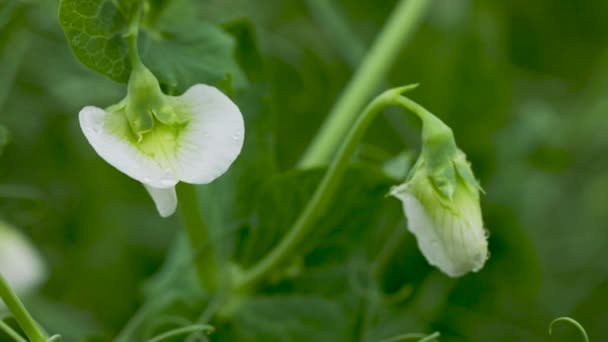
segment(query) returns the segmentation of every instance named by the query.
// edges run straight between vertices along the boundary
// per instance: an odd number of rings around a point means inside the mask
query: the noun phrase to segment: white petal
[[[105,160],[120,171],[141,182],[155,187],[166,188],[175,185],[178,181],[169,162],[161,158],[155,158],[142,152],[129,138],[126,133],[129,128],[125,116],[121,113],[111,113],[97,107],[87,106],[80,111],[79,118],[81,127],[87,139],[97,153]]]
[[[446,247],[437,233],[437,229],[421,204],[414,196],[407,193],[403,193],[399,197],[402,201],[404,210],[407,217],[408,224],[408,228],[416,237],[419,248],[422,253],[430,264],[439,268],[448,275],[453,276],[452,267],[452,263],[446,252]]]
[[[177,200],[176,191],[174,186],[169,188],[158,188],[143,184],[146,189],[152,198],[161,217],[166,217],[171,216],[175,212],[177,205]]]
[[[11,287],[18,293],[24,293],[33,289],[42,283],[46,275],[45,267],[38,252],[27,238],[18,232],[13,230],[5,226],[0,221],[0,272],[5,278]]]
[[[480,220],[467,220],[463,217],[455,215],[447,209],[440,210],[438,217],[431,218],[419,200],[410,193],[400,193],[397,197],[402,200],[404,210],[408,220],[408,228],[416,237],[419,248],[430,264],[435,266],[450,277],[458,277],[470,272],[477,272],[482,268],[487,258],[487,244]]]
[[[244,125],[243,118],[237,106],[225,95],[213,87],[201,84],[197,84],[188,89],[182,96],[173,98],[177,105],[181,105],[191,110],[192,117],[190,122],[180,133],[176,157],[173,165],[179,180],[189,183],[200,184],[208,184],[226,172],[241,151],[244,139]]]

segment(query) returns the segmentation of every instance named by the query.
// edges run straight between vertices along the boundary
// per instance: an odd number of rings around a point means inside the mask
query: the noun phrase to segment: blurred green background
[[[409,281],[415,290],[398,314],[384,313],[403,332],[440,330],[447,341],[572,341],[577,336],[572,327],[559,326],[550,338],[546,326],[554,317],[570,315],[586,327],[593,342],[608,336],[608,229],[608,157],[608,2],[604,0],[565,1],[547,0],[527,1],[435,0],[418,31],[403,51],[383,84],[387,87],[419,82],[422,86],[410,95],[453,128],[460,148],[466,152],[487,194],[482,199],[492,255],[482,272],[454,280],[426,267],[409,236],[401,253],[388,268],[385,284],[389,293]],[[179,218],[160,219],[141,185],[123,175],[99,158],[85,140],[78,123],[78,111],[86,105],[107,106],[123,98],[126,88],[78,64],[57,21],[58,1],[17,1],[0,2],[0,123],[11,135],[0,157],[0,219],[20,228],[38,246],[51,272],[40,291],[26,298],[26,304],[44,325],[74,341],[90,335],[106,338],[114,337],[145,299],[141,287],[160,267],[180,227]],[[390,0],[208,0],[190,2],[199,18],[221,25],[244,17],[251,21],[264,77],[249,72],[249,80],[261,91],[236,98],[246,118],[252,112],[267,120],[265,128],[247,137],[269,148],[271,156],[255,157],[258,150],[249,150],[252,159],[271,158],[276,173],[292,169],[397,2]],[[367,163],[399,154],[406,146],[416,152],[419,126],[414,118],[405,119],[398,111],[389,111],[370,129],[358,158]],[[242,161],[227,179],[237,179],[250,171],[263,180],[266,170]],[[335,24],[350,28],[349,40],[335,35]],[[328,23],[326,13],[339,16]],[[387,206],[398,209],[398,205],[386,199]]]

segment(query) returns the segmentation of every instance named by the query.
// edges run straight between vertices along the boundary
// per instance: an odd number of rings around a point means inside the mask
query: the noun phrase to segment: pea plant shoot
[[[330,99],[329,111],[316,133],[304,139],[296,134],[286,139],[300,147],[289,149],[289,163],[277,162],[277,117],[290,117],[290,110],[276,105],[292,101],[296,107],[318,99],[312,94],[275,101],[268,98],[283,96],[280,87],[297,86],[296,80],[275,85],[284,74],[269,72],[268,63],[279,63],[276,57],[266,57],[258,37],[266,28],[257,27],[254,19],[225,10],[256,5],[263,14],[266,3],[180,0],[63,0],[46,5],[59,11],[55,23],[63,35],[60,51],[87,68],[78,71],[91,79],[73,94],[85,94],[107,86],[117,90],[109,96],[72,96],[69,120],[80,155],[105,172],[90,174],[96,180],[81,190],[91,201],[102,192],[109,203],[119,203],[121,193],[104,190],[108,177],[117,177],[132,191],[147,197],[141,215],[127,224],[139,227],[135,240],[146,241],[171,229],[173,242],[163,250],[162,265],[136,286],[140,297],[128,318],[120,317],[120,330],[105,332],[101,329],[75,334],[61,330],[62,324],[46,325],[44,310],[28,310],[30,302],[21,302],[44,280],[59,281],[46,272],[46,262],[34,245],[7,223],[0,222],[0,294],[7,316],[0,316],[0,331],[15,341],[47,342],[91,337],[115,341],[434,341],[459,335],[440,323],[419,324],[428,311],[419,295],[427,281],[452,290],[463,276],[470,288],[483,285],[481,278],[493,247],[482,213],[483,190],[465,150],[458,146],[460,133],[431,111],[432,103],[412,100],[425,87],[408,78],[389,79],[391,69],[432,9],[432,0],[398,0],[367,50],[329,1],[311,0],[303,2],[354,70],[345,87]],[[406,137],[387,154],[367,149],[366,138],[372,131],[387,136],[392,127],[377,123],[387,117],[407,123]],[[0,6],[1,12],[16,16],[37,5],[25,0]],[[0,186],[0,196],[8,195],[36,203],[39,194]],[[90,215],[110,220],[121,208],[100,205]],[[297,54],[270,32],[266,44],[279,44],[276,54]],[[127,256],[102,252],[96,267]],[[0,154],[11,138],[10,130],[0,125]],[[588,341],[586,331],[574,320],[564,316],[553,321],[572,323]],[[301,70],[302,83],[315,71]],[[61,280],[78,284],[78,278]]]

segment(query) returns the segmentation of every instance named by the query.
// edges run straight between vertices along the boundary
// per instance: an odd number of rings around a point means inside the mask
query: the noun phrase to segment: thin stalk
[[[347,63],[351,69],[355,70],[361,63],[365,56],[367,48],[364,42],[353,30],[350,24],[333,1],[325,0],[306,0],[310,13],[319,25],[336,51]],[[397,113],[386,111],[382,114],[398,136],[405,142],[408,135],[408,122]],[[384,89],[388,88],[386,80],[379,82],[379,88]]]
[[[38,326],[21,301],[10,287],[2,275],[0,273],[0,296],[13,315],[19,325],[31,342],[46,342],[47,337]]]
[[[189,240],[193,251],[201,251],[194,254],[194,262],[197,272],[200,284],[203,288],[212,293],[217,290],[217,263],[213,245],[209,243],[209,235],[208,228],[200,212],[198,196],[194,185],[183,183],[177,184],[177,192],[179,207]]]
[[[401,0],[358,70],[330,112],[320,131],[300,161],[298,167],[303,168],[308,168],[326,164],[329,162],[360,111],[370,99],[394,62],[399,52],[420,22],[431,0]]]
[[[143,4],[140,4],[137,9],[130,23],[126,33],[122,36],[127,39],[129,56],[132,68],[134,68],[143,65],[142,61],[141,61],[138,49],[138,42],[139,28],[142,15],[142,8]]]
[[[254,287],[261,281],[294,250],[300,242],[310,231],[318,218],[324,214],[338,187],[354,151],[370,124],[383,109],[390,105],[395,104],[401,93],[415,88],[417,84],[389,90],[374,99],[359,116],[356,122],[351,128],[311,199],[286,236],[266,256],[250,269],[245,271],[242,277],[237,280],[236,287],[237,291],[246,291]]]
[[[0,320],[0,330],[4,332],[7,336],[11,337],[14,341],[19,342],[27,342],[27,341],[7,324],[4,321]]]
[[[384,273],[393,257],[402,245],[407,235],[407,230],[403,227],[399,225],[392,233],[389,238],[386,242],[386,247],[380,252],[373,265],[373,269],[376,277]]]
[[[213,327],[209,325],[197,324],[198,325],[193,325],[185,327],[177,328],[159,335],[147,341],[150,342],[159,342],[165,340],[182,335],[198,332],[202,332],[208,334],[214,331]]]

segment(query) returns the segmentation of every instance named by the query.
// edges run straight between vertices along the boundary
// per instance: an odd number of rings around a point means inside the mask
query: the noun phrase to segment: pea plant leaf
[[[226,327],[219,327],[218,332],[215,337],[220,341],[266,341],[270,342],[305,341],[344,341],[348,335],[348,323],[345,319],[345,312],[336,302],[316,296],[288,295],[275,295],[273,296],[255,296],[244,299],[232,318],[234,325]]]
[[[60,3],[59,19],[72,50],[81,63],[90,68],[107,76],[116,81],[125,83],[128,79],[131,66],[128,59],[127,42],[121,37],[127,29],[130,18],[125,17],[113,1],[109,0],[65,0]]]
[[[233,55],[234,42],[231,36],[218,27],[201,21],[195,15],[196,11],[189,11],[189,6],[181,1],[174,1],[153,12],[154,18],[142,18],[140,37],[138,43],[142,60],[153,72],[168,93],[180,93],[195,83],[205,83],[214,84],[227,78],[242,82],[243,78]],[[82,64],[120,83],[127,83],[131,68],[127,41],[123,38],[136,14],[137,1],[89,0],[61,0],[59,12],[59,20],[71,48],[75,55]]]
[[[0,125],[0,155],[1,157],[4,147],[8,144],[9,140],[9,135],[8,128],[7,130],[4,126]]]
[[[365,242],[377,215],[390,201],[385,196],[393,182],[380,169],[367,165],[355,165],[350,167],[344,176],[334,198],[332,206],[316,225],[314,231],[307,237],[299,252],[307,258],[306,262],[313,264],[329,260],[339,262],[346,258],[361,242]],[[250,223],[243,232],[247,237],[237,249],[237,259],[244,265],[248,266],[265,255],[281,238],[288,231],[300,212],[305,207],[323,176],[325,170],[320,169],[312,170],[297,170],[273,177],[260,191],[254,200],[256,204]]]
[[[23,57],[29,47],[31,38],[27,29],[19,25],[25,14],[28,9],[28,5],[16,2],[8,2],[0,5],[0,109],[2,109],[10,94],[11,89],[13,88],[16,75],[23,60]]]

